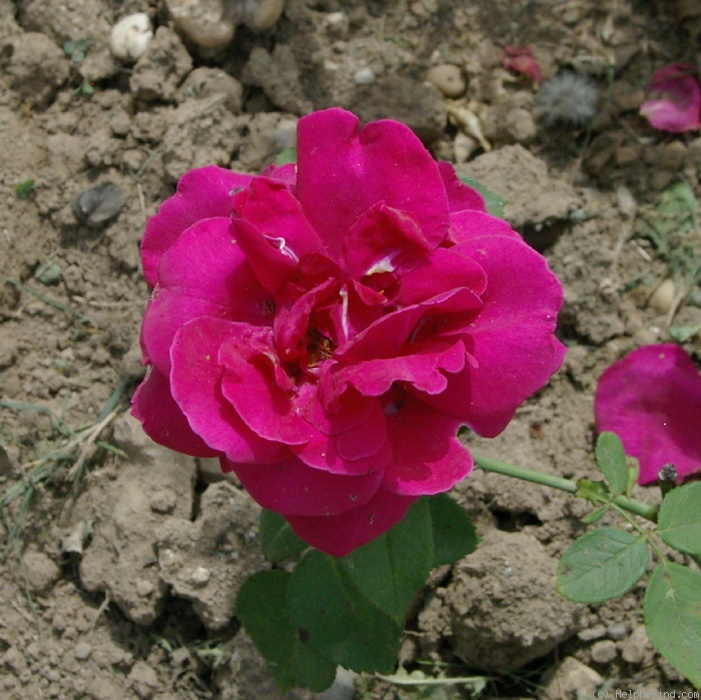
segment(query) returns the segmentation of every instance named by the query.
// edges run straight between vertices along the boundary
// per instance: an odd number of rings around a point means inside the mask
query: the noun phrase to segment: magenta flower
[[[699,129],[701,125],[701,87],[695,75],[695,69],[693,65],[685,63],[674,63],[656,71],[645,90],[654,96],[642,104],[639,112],[647,118],[652,127],[660,130],[672,132],[682,132]]]
[[[680,482],[686,476],[701,469],[701,377],[687,353],[676,344],[661,344],[641,347],[607,368],[601,376],[595,395],[594,406],[597,431],[613,431],[621,440],[627,453],[640,461],[639,484],[655,483],[660,469],[670,462],[675,466]]]
[[[142,245],[144,273],[153,290],[143,323],[141,341],[148,374],[134,396],[133,411],[153,440],[193,456],[219,456],[224,471],[233,471],[258,504],[284,515],[298,535],[321,551],[340,556],[373,539],[399,521],[417,497],[446,491],[470,472],[474,461],[455,436],[461,423],[487,437],[502,432],[518,406],[559,368],[565,349],[553,335],[563,290],[543,259],[504,222],[486,214],[482,197],[459,181],[449,163],[437,164],[408,127],[393,121],[378,121],[360,129],[357,117],[337,108],[302,117],[298,126],[298,164],[269,168],[260,176],[237,174],[212,166],[190,171],[181,179],[177,191],[148,222]]]

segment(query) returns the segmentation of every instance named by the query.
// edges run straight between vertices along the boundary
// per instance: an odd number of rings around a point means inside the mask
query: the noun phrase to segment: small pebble
[[[674,302],[676,294],[676,287],[674,281],[668,278],[662,281],[653,292],[649,298],[648,302],[648,306],[661,312],[668,312]]]
[[[136,582],[136,590],[138,595],[143,598],[147,597],[154,591],[155,587],[153,583],[144,579],[140,578]]]
[[[260,31],[271,28],[279,19],[284,9],[285,4],[285,0],[257,0],[253,5],[254,9],[249,10],[248,14],[244,21],[249,28]],[[250,1],[245,3],[238,3],[246,9],[251,5]]]
[[[426,80],[438,88],[445,97],[456,98],[460,96],[465,92],[466,86],[459,67],[451,64],[443,64],[432,67],[428,72],[426,76]]]
[[[611,639],[607,640],[602,640],[595,643],[591,649],[591,657],[594,662],[602,664],[608,664],[616,658],[617,654],[617,649],[615,643]]]
[[[374,72],[370,67],[365,67],[360,69],[354,74],[353,79],[356,84],[361,85],[366,85],[370,84],[374,82],[376,77]]]
[[[196,567],[190,575],[190,583],[193,585],[198,587],[205,586],[208,582],[210,580],[211,574],[209,570],[203,567]]]
[[[199,0],[195,3],[191,0],[166,0],[166,4],[176,27],[184,36],[198,46],[207,49],[213,49],[227,45],[233,39],[235,32],[235,21],[226,13],[221,0]]]
[[[619,641],[625,638],[628,634],[628,630],[625,624],[621,623],[615,623],[610,625],[607,629],[607,634],[610,639],[614,640]]]
[[[144,13],[135,13],[124,18],[115,24],[112,29],[110,39],[110,48],[113,55],[118,58],[123,60],[136,61],[145,53],[153,37],[153,30],[149,16]]]
[[[603,624],[598,624],[593,627],[586,629],[580,631],[577,635],[580,640],[585,641],[590,641],[604,637],[606,633],[606,629]]]
[[[124,203],[123,197],[120,188],[111,182],[105,182],[80,194],[73,202],[73,210],[77,219],[82,223],[97,227],[107,224],[118,216]]]
[[[81,661],[86,660],[89,658],[92,652],[92,647],[89,643],[85,642],[79,642],[74,649],[74,654],[76,659]]]

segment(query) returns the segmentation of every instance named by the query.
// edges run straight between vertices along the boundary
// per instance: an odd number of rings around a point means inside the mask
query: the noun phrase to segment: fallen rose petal
[[[594,408],[597,432],[612,431],[620,438],[627,454],[637,458],[640,464],[639,484],[649,484],[657,481],[659,471],[668,463],[674,464],[680,482],[691,473],[701,470],[701,376],[690,357],[681,347],[674,344],[660,344],[640,347],[606,369],[599,380],[594,401]]]
[[[645,90],[652,96],[641,105],[640,113],[647,118],[653,128],[670,132],[682,132],[699,129],[701,125],[701,89],[692,64],[675,63],[657,70]]]
[[[533,83],[538,83],[540,80],[541,73],[539,64],[534,55],[532,48],[528,46],[508,45],[503,49],[502,66],[505,68],[527,76]]]

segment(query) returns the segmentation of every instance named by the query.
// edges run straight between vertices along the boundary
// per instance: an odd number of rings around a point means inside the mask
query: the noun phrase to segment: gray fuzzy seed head
[[[580,126],[589,122],[596,113],[599,96],[599,89],[590,78],[570,71],[565,71],[558,74],[543,84],[537,96],[536,116],[547,126],[559,123],[563,123],[575,126]]]

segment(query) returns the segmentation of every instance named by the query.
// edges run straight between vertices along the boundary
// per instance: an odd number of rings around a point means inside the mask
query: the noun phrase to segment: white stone
[[[374,72],[370,67],[365,67],[360,69],[354,74],[353,79],[356,84],[361,85],[367,85],[373,83],[376,77]]]
[[[110,39],[110,49],[114,56],[123,60],[136,61],[145,53],[153,37],[153,31],[150,19],[146,13],[135,13],[124,18],[115,24],[112,29]]]

